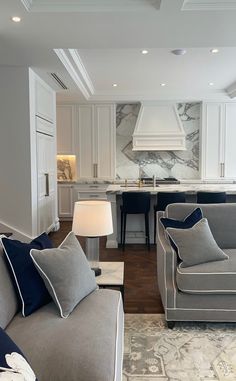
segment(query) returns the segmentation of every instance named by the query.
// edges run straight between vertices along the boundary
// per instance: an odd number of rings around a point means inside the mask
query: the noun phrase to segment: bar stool
[[[218,192],[198,191],[197,194],[197,203],[202,204],[221,203],[225,203],[226,201],[226,193],[224,192]]]
[[[141,192],[123,192],[122,197],[123,205],[120,206],[121,211],[121,241],[123,252],[125,249],[125,242],[126,228],[126,224],[127,214],[145,214],[145,229],[146,243],[148,246],[148,250],[150,250],[150,246],[149,225],[149,221],[150,201],[151,197],[149,192]]]
[[[157,195],[157,203],[158,204],[154,205],[154,244],[156,244],[156,228],[157,224],[156,217],[156,212],[159,211],[163,211],[165,210],[167,205],[169,204],[176,203],[185,203],[185,192],[158,192]]]

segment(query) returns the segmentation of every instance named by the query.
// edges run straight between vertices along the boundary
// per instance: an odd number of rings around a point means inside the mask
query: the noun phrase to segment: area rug
[[[125,339],[124,352],[123,381],[231,381],[236,381],[236,324],[232,323],[177,323],[173,330],[167,328],[163,315],[158,315],[126,314],[125,319]]]

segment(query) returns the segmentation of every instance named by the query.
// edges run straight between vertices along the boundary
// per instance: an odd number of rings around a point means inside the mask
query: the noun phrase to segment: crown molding
[[[68,49],[71,56],[74,61],[76,66],[86,85],[90,93],[90,95],[93,95],[95,91],[93,84],[85,67],[79,54],[77,49]]]
[[[217,11],[222,10],[220,11],[227,10],[236,10],[236,0],[226,1],[228,0],[184,0],[184,2],[182,8],[183,11]]]
[[[66,0],[62,1],[52,0],[21,0],[27,11],[32,12],[101,12],[124,11],[153,11],[153,9],[159,10],[161,5],[161,0],[96,0]]]
[[[236,82],[233,83],[225,89],[226,92],[231,99],[236,98]]]
[[[89,99],[91,94],[90,93],[88,89],[87,89],[80,76],[80,72],[75,69],[70,59],[66,53],[67,52],[63,49],[54,49],[54,53],[55,52],[62,63],[73,80],[87,101]]]

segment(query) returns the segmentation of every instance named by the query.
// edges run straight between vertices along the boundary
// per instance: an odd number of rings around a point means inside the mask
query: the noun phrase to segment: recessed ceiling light
[[[10,19],[14,22],[16,22],[16,23],[21,21],[21,18],[18,16],[14,16]]]
[[[111,86],[115,87],[119,86],[115,83]]]
[[[181,49],[183,48],[179,49],[175,49],[171,51],[174,55],[179,55],[177,56],[181,55],[185,55],[187,51],[185,50],[187,49]]]
[[[145,50],[145,49],[140,52],[144,55],[148,54],[148,50]]]
[[[160,85],[161,87],[165,87],[166,85],[166,83],[161,83]]]
[[[215,48],[214,48],[209,51],[213,54],[215,54],[219,52],[219,49]]]
[[[214,86],[214,83],[213,82],[209,82],[209,86]]]

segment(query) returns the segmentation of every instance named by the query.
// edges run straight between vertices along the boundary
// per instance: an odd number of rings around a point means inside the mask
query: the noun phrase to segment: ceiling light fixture
[[[185,50],[187,49],[178,48],[180,49],[175,49],[171,51],[172,53],[173,54],[178,56],[185,55],[187,51]]]
[[[119,86],[115,83],[111,86],[115,87]]]
[[[213,86],[215,84],[213,82],[209,82],[209,86]]]
[[[11,19],[12,21],[17,23],[21,21],[21,18],[18,16],[13,16]]]
[[[148,50],[145,50],[145,49],[140,52],[144,55],[148,54]]]
[[[215,48],[214,48],[209,51],[213,54],[215,54],[219,52],[219,49]]]
[[[166,85],[166,83],[161,83],[160,85],[161,87],[165,87]]]

